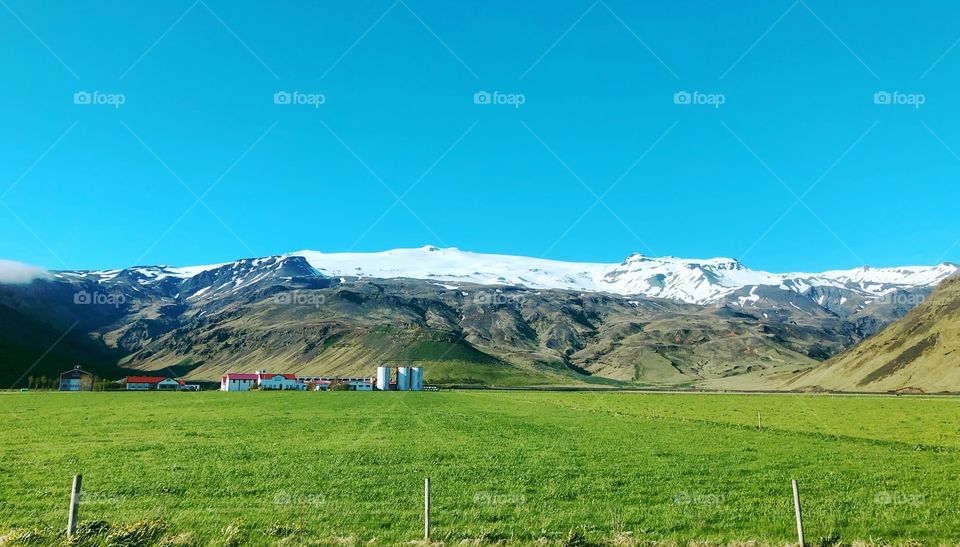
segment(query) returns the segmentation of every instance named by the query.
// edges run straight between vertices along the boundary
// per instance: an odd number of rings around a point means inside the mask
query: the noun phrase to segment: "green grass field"
[[[86,544],[145,544],[226,545],[403,543],[422,538],[423,477],[433,482],[433,539],[449,545],[461,542],[560,545],[576,530],[589,542],[567,541],[570,545],[757,541],[782,545],[796,540],[789,479],[800,479],[808,543],[960,543],[960,399],[759,395],[503,392],[468,391],[429,393],[0,393],[0,536],[56,545],[66,521],[71,477],[81,471],[85,478],[80,517],[85,529],[110,527],[88,537]],[[757,413],[762,412],[763,429],[756,428]]]

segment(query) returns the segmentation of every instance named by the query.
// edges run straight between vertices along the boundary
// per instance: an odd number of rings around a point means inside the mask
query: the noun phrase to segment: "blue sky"
[[[0,121],[0,257],[54,268],[99,268],[146,264],[198,264],[305,249],[370,251],[433,244],[470,250],[587,261],[619,261],[632,252],[690,257],[732,256],[760,269],[788,271],[960,261],[957,176],[960,172],[959,30],[960,6],[926,3],[793,1],[721,2],[566,1],[553,3],[474,1],[229,2],[221,0],[93,3],[7,0],[0,1]],[[474,104],[477,92],[487,92],[504,104]],[[275,104],[276,92],[289,92],[296,102],[324,104]],[[75,104],[75,94],[85,92],[101,104]],[[875,104],[875,94],[884,92],[895,104]]]

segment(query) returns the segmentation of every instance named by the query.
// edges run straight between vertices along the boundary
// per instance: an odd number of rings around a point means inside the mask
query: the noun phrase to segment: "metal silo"
[[[409,367],[397,367],[397,389],[401,391],[406,391],[410,389],[410,371]]]
[[[376,386],[376,390],[390,390],[390,367],[382,366],[377,367]]]
[[[412,367],[410,370],[410,389],[414,391],[423,391],[423,367]]]

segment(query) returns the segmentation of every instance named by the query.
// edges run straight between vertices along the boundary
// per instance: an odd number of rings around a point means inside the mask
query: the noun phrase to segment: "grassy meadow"
[[[782,545],[796,540],[789,479],[800,481],[808,543],[960,544],[960,399],[773,395],[735,395],[454,391],[409,393],[2,393],[0,403],[0,544],[57,544],[66,521],[71,477],[82,471],[84,484],[80,518],[84,535],[76,544],[144,545],[401,544],[422,538],[423,478],[432,478],[433,540],[450,545],[462,542],[553,545],[628,544],[755,541]]]

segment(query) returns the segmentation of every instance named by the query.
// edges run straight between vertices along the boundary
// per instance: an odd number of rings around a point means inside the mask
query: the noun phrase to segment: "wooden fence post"
[[[762,412],[758,411],[757,418],[757,427],[758,431],[762,430],[762,422],[761,413]]]
[[[429,542],[430,536],[430,479],[426,477],[424,485],[424,539]]]
[[[77,524],[81,489],[82,479],[82,475],[79,474],[74,476],[73,480],[67,530],[67,536],[70,537],[75,533]]]
[[[801,507],[797,480],[793,478],[792,483],[793,496],[796,520],[798,537],[798,540],[800,547],[804,547],[805,543],[804,538]]]

